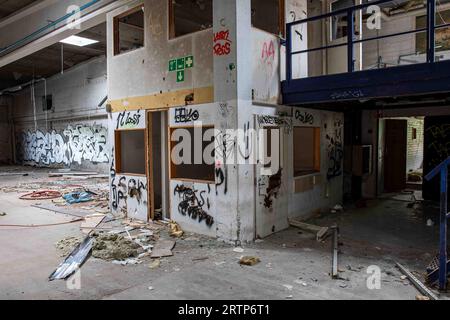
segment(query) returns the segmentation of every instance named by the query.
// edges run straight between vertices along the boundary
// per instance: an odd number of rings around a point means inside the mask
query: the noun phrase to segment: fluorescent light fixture
[[[69,44],[82,47],[85,46],[96,43],[100,42],[98,41],[87,38],[82,37],[74,35],[60,41],[62,43]]]

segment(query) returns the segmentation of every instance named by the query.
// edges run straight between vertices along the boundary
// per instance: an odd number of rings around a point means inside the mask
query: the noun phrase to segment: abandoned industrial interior
[[[0,271],[0,300],[437,300],[449,300],[447,278],[450,267],[447,251],[448,183],[450,160],[450,0],[0,0]]]

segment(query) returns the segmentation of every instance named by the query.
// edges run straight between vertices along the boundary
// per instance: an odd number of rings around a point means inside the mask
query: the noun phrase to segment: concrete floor
[[[414,299],[418,292],[409,282],[401,279],[401,274],[394,266],[394,261],[400,261],[412,271],[423,273],[427,264],[437,249],[437,227],[426,227],[422,220],[409,218],[409,210],[404,202],[391,200],[373,201],[367,208],[347,210],[343,213],[331,214],[318,218],[313,222],[326,226],[338,221],[341,231],[341,252],[339,261],[340,275],[345,280],[332,280],[329,275],[331,264],[331,244],[329,240],[319,244],[312,235],[293,228],[273,235],[261,242],[244,245],[244,253],[237,253],[228,245],[197,235],[188,235],[177,241],[173,257],[162,259],[160,268],[149,269],[150,257],[138,265],[121,266],[90,257],[81,270],[81,290],[69,290],[64,281],[49,282],[47,278],[62,260],[54,246],[57,241],[66,237],[80,235],[79,223],[35,228],[0,227],[0,299],[239,299]],[[18,200],[18,192],[2,192],[0,194],[0,212],[6,212],[7,216],[0,216],[0,225],[13,224],[50,224],[71,221],[72,217],[32,207],[33,201]],[[47,170],[35,170],[28,176],[0,177],[0,187],[54,180],[47,177]],[[369,290],[366,284],[367,266],[378,265],[382,271],[382,285],[380,290]],[[241,255],[258,256],[262,262],[252,267],[238,265]],[[23,168],[17,170],[32,170]]]

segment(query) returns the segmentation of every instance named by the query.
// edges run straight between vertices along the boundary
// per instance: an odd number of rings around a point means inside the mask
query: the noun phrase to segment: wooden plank
[[[205,104],[214,102],[214,89],[211,85],[210,87],[205,87],[189,89],[184,89],[170,92],[156,93],[152,95],[133,97],[108,101],[112,108],[112,112],[130,111],[143,109],[146,110],[165,110],[173,107],[177,107],[186,105],[185,97],[194,93],[194,100],[191,104]]]
[[[172,240],[159,240],[156,244],[152,251],[151,258],[156,258],[173,256],[172,250],[175,246],[176,242]]]

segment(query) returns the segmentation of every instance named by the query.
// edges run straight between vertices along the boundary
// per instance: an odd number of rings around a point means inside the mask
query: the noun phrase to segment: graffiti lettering
[[[95,163],[105,163],[109,162],[109,157],[107,147],[107,129],[100,125],[87,126],[89,125],[80,125],[73,126],[69,125],[62,133],[57,133],[55,129],[50,132],[34,131],[36,132],[23,132],[18,140],[20,142],[17,149],[18,159],[25,164],[44,165],[62,164],[69,165],[76,163],[81,165],[83,160]]]
[[[178,108],[176,109],[175,110],[175,123],[184,123],[193,121],[197,121],[199,118],[199,113],[197,110],[193,110],[191,109],[187,110],[186,108]]]
[[[314,116],[311,114],[305,111],[306,112],[299,111],[301,110],[296,110],[295,114],[295,118],[304,124],[311,124],[311,126],[314,122]]]
[[[202,207],[204,206],[205,202],[203,195],[206,191],[199,192],[183,185],[177,185],[174,191],[174,195],[178,195],[182,200],[178,206],[178,211],[184,216],[188,215],[191,219],[198,220],[200,224],[204,220],[206,224],[210,228],[214,223],[214,218],[205,212]],[[196,195],[199,194],[199,197]]]
[[[229,38],[229,30],[224,30],[214,34],[214,48],[213,46],[214,55],[220,56],[227,55],[231,53],[231,45],[232,41]]]
[[[141,117],[140,110],[136,111],[138,112],[125,112],[127,111],[122,112],[118,115],[117,120],[116,129],[125,128],[135,128],[139,126],[140,125]]]

